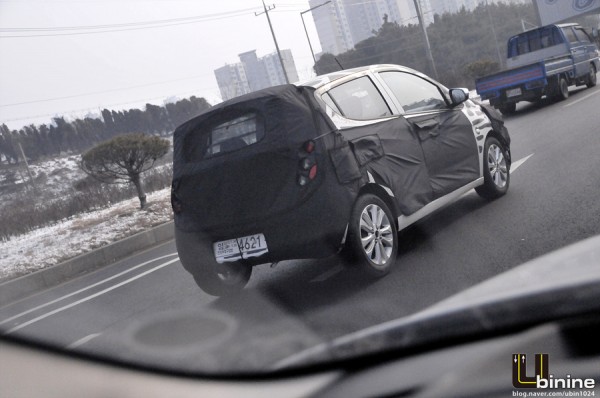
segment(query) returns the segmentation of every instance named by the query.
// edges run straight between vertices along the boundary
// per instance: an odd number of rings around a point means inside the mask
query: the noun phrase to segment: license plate
[[[268,252],[267,244],[263,234],[257,234],[239,238],[221,241],[213,243],[213,248],[216,261],[219,263],[236,261],[242,259],[259,256]]]
[[[510,89],[506,91],[506,96],[509,97],[513,97],[518,96],[522,94],[521,88],[516,88],[514,89]]]

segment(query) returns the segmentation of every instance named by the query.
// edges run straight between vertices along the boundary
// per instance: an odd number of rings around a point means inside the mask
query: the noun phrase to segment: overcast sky
[[[238,62],[238,53],[256,49],[259,56],[274,52],[275,48],[265,15],[255,16],[253,12],[262,10],[262,0],[0,0],[0,121],[15,129],[29,123],[49,123],[53,115],[80,116],[89,111],[98,113],[98,108],[123,109],[143,106],[146,102],[161,104],[169,97],[203,96],[212,104],[221,101],[213,70],[225,64]],[[266,0],[267,5],[277,5],[270,15],[280,48],[291,48],[301,80],[311,76],[313,63],[299,12],[309,9],[308,0]],[[305,17],[313,46],[317,52],[321,50],[311,16],[308,12]],[[157,27],[158,21],[167,21],[160,24],[169,26]]]

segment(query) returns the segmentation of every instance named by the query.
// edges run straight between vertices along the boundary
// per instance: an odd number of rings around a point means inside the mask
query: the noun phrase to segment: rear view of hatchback
[[[498,112],[468,100],[466,89],[448,89],[418,71],[394,65],[375,65],[324,75],[304,84],[278,86],[262,90],[224,102],[182,125],[174,132],[174,169],[172,203],[175,216],[175,239],[181,262],[204,291],[213,295],[225,295],[244,287],[250,277],[254,265],[284,260],[326,257],[342,251],[353,265],[375,277],[386,275],[395,262],[398,248],[398,231],[456,200],[473,188],[485,199],[494,199],[507,193],[510,176],[510,138]]]
[[[342,242],[352,202],[350,195],[337,184],[332,184],[321,136],[332,130],[318,111],[311,88],[287,85],[266,89],[231,100],[212,108],[207,112],[179,127],[174,135],[174,171],[172,201],[175,217],[177,247],[182,264],[193,276],[199,286],[209,294],[224,295],[243,287],[249,279],[253,265],[293,258],[311,258],[328,256],[337,252]]]

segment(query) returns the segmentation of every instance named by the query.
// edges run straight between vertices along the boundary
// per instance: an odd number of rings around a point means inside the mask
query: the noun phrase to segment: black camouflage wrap
[[[396,216],[412,214],[428,203],[480,177],[479,153],[472,126],[460,107],[424,116],[408,118],[398,116],[373,124],[337,130],[315,98],[313,88],[284,85],[255,92],[220,104],[182,125],[174,132],[174,162],[173,193],[182,204],[183,211],[175,216],[175,227],[185,232],[202,232],[211,242],[264,232],[269,246],[269,254],[244,261],[252,264],[294,258],[310,258],[327,256],[339,251],[354,202],[362,189],[371,184],[388,192]],[[242,150],[198,161],[189,155],[208,127],[249,110],[255,111],[264,121],[264,139]],[[297,182],[299,163],[306,155],[301,148],[308,139],[317,143],[312,155],[318,166],[317,177],[306,186],[300,186]],[[510,140],[502,122],[488,108],[484,110],[509,145]]]

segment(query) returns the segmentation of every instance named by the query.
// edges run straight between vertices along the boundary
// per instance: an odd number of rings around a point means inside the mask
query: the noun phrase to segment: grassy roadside
[[[148,194],[148,206],[140,211],[138,198],[133,198],[117,203],[108,208],[77,215],[69,219],[48,227],[40,228],[5,242],[0,242],[0,281],[4,281],[58,264],[66,260],[172,220],[172,211],[170,205],[170,188]]]

